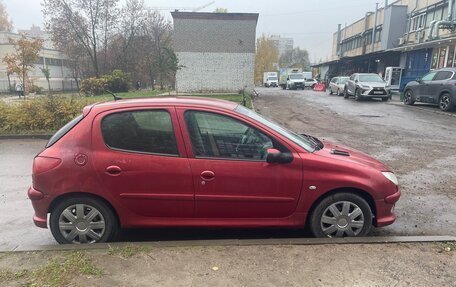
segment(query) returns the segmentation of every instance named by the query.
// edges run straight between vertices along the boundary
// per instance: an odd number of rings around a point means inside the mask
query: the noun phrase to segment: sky
[[[212,4],[199,12],[211,12],[218,8],[227,8],[228,12],[259,13],[259,18],[257,26],[257,37],[264,35],[279,35],[294,38],[294,45],[309,51],[311,62],[325,61],[331,55],[332,43],[332,34],[337,31],[337,24],[350,24],[362,18],[366,12],[375,10],[375,3],[380,1],[380,8],[385,1],[378,0],[259,0],[216,0]],[[29,28],[33,25],[43,27],[41,0],[0,0],[4,4],[16,30]],[[150,7],[195,8],[202,6],[214,0],[144,0],[145,4]],[[170,10],[159,10],[171,20]]]

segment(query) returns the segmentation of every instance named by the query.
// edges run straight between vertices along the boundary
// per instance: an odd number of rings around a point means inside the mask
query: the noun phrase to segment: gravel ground
[[[438,108],[422,105],[417,108],[373,100],[357,102],[321,92],[258,88],[259,95],[255,102],[256,110],[295,131],[306,133],[354,148],[370,154],[385,163],[397,173],[402,191],[402,196],[396,207],[398,218],[396,223],[388,227],[375,230],[372,234],[391,235],[456,235],[456,154],[454,146],[456,142],[456,122],[455,113],[438,113]]]

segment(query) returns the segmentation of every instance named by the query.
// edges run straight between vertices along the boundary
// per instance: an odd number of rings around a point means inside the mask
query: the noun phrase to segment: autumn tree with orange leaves
[[[39,39],[29,39],[23,34],[20,39],[16,40],[10,39],[10,43],[14,46],[15,51],[11,54],[7,54],[3,59],[3,62],[7,65],[7,69],[6,67],[8,77],[13,74],[17,74],[23,86],[25,93],[27,90],[28,74],[30,70],[34,68],[36,63],[39,59],[39,53],[42,47],[43,40]]]
[[[260,84],[263,79],[263,72],[277,71],[278,69],[277,65],[279,56],[278,48],[274,44],[274,42],[263,35],[261,38],[257,39],[256,55],[255,60],[255,83]]]

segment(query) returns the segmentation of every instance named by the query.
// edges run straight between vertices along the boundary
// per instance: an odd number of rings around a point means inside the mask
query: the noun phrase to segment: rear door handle
[[[210,181],[214,179],[215,177],[215,173],[211,171],[207,170],[206,170],[202,172],[200,176],[201,176],[201,178],[205,181]]]
[[[106,168],[106,172],[108,175],[115,176],[116,176],[120,175],[122,171],[120,167],[116,166],[109,166]]]

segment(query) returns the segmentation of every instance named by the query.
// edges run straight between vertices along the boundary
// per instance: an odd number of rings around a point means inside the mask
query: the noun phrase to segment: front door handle
[[[108,166],[106,169],[106,173],[111,176],[116,176],[120,175],[122,171],[120,167],[116,166]]]
[[[210,181],[214,179],[215,177],[215,173],[211,171],[207,170],[206,170],[202,172],[200,176],[201,176],[201,178],[205,181]]]

